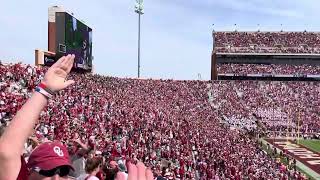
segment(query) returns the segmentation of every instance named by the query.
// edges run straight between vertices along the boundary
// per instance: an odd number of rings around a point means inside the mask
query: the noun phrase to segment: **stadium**
[[[243,179],[264,180],[270,179],[287,180],[320,179],[320,33],[304,31],[212,31],[211,67],[210,80],[186,80],[125,78],[106,76],[93,73],[94,66],[93,55],[93,29],[73,15],[57,6],[49,7],[48,20],[48,50],[35,49],[35,64],[11,63],[0,62],[0,175],[0,179],[25,179],[29,178],[61,176],[71,179],[128,179],[160,179],[239,180]],[[59,76],[67,85],[57,88]],[[6,165],[16,160],[18,156],[19,167]],[[147,175],[142,178],[140,168],[142,163]],[[16,173],[1,173],[10,168],[16,169]],[[138,178],[133,176],[134,166],[138,167]],[[137,14],[143,15],[138,3]],[[64,164],[53,165],[65,158]],[[41,103],[43,108],[36,112]],[[50,155],[51,145],[54,152]],[[153,176],[147,174],[150,169]],[[21,145],[23,154],[19,149]],[[46,147],[50,149],[43,152]]]

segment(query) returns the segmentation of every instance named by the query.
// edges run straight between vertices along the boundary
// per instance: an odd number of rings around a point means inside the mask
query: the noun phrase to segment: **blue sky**
[[[219,1],[213,0],[144,0],[145,14],[142,18],[141,65],[142,77],[147,78],[194,79],[198,79],[198,73],[204,79],[210,79],[210,57],[212,45],[211,31],[213,27],[217,31],[235,30],[234,23],[238,30],[257,30],[260,23],[260,30],[267,31],[277,31],[281,29],[288,31],[301,31],[305,30],[314,31],[319,31],[320,27],[319,19],[320,15],[319,9],[320,1],[314,0],[223,0]],[[34,64],[34,52],[36,48],[47,50],[47,32],[48,6],[59,5],[73,12],[78,18],[83,20],[93,28],[93,49],[95,72],[105,75],[121,77],[137,77],[137,15],[134,11],[135,0],[92,0],[88,1],[82,0],[14,0],[8,1],[2,0],[0,7],[0,22],[1,26],[0,41],[0,59],[6,62],[15,62],[19,61],[30,64]]]

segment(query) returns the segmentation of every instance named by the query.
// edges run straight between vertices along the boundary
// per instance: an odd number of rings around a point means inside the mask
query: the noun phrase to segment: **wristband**
[[[41,83],[37,86],[41,88],[53,96],[54,95],[56,94],[45,85],[46,84]]]
[[[35,91],[38,92],[43,95],[48,99],[53,97],[53,95],[52,95],[45,90],[39,87],[36,87]]]

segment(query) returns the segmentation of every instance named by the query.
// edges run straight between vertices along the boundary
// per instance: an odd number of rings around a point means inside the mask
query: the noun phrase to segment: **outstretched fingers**
[[[50,67],[59,68],[60,68],[69,73],[71,70],[73,66],[74,62],[75,55],[72,55],[70,54],[66,56],[63,56],[55,63]]]
[[[145,165],[141,162],[138,162],[137,165],[138,175],[138,179],[141,180],[146,180],[146,169]]]
[[[64,62],[66,58],[66,56],[62,56],[58,61],[54,63],[51,67],[60,67],[63,61]]]
[[[124,173],[120,172],[118,172],[116,176],[115,180],[126,180],[126,177]]]
[[[69,54],[69,56],[68,54],[62,62],[61,60],[60,68],[67,72],[68,74],[70,69],[71,71],[72,66],[72,62],[74,59],[74,55]]]
[[[148,167],[148,170],[143,163],[139,161],[137,165],[135,165],[130,162],[127,163],[128,171],[128,180],[153,180],[154,178],[152,171]],[[116,178],[116,180],[126,180],[125,176],[123,172],[118,172]]]
[[[128,163],[128,180],[139,180],[138,177],[138,171],[137,167],[133,164],[132,163]]]
[[[65,88],[75,83],[75,81],[73,80],[69,80],[65,82],[64,83],[64,88]]]
[[[154,178],[153,174],[151,170],[152,169],[147,168],[146,173],[146,179],[149,180],[153,180]]]
[[[68,69],[67,70],[68,74],[70,72],[72,68],[74,63],[75,55],[74,54],[72,55],[71,56],[69,60],[67,60],[66,65]]]

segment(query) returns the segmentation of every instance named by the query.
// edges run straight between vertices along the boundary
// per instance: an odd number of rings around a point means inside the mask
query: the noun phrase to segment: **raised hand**
[[[154,179],[153,174],[151,170],[146,168],[144,164],[142,162],[138,162],[138,164],[137,165],[131,164],[129,161],[128,166],[128,180],[152,180]],[[116,177],[116,180],[126,180],[125,175],[121,172],[119,172]]]
[[[71,80],[66,81],[67,76],[73,67],[75,55],[69,55],[61,57],[60,59],[49,68],[42,81],[42,83],[46,85],[51,91],[56,92],[60,90],[64,89],[70,85],[74,83],[74,82],[75,81]]]

